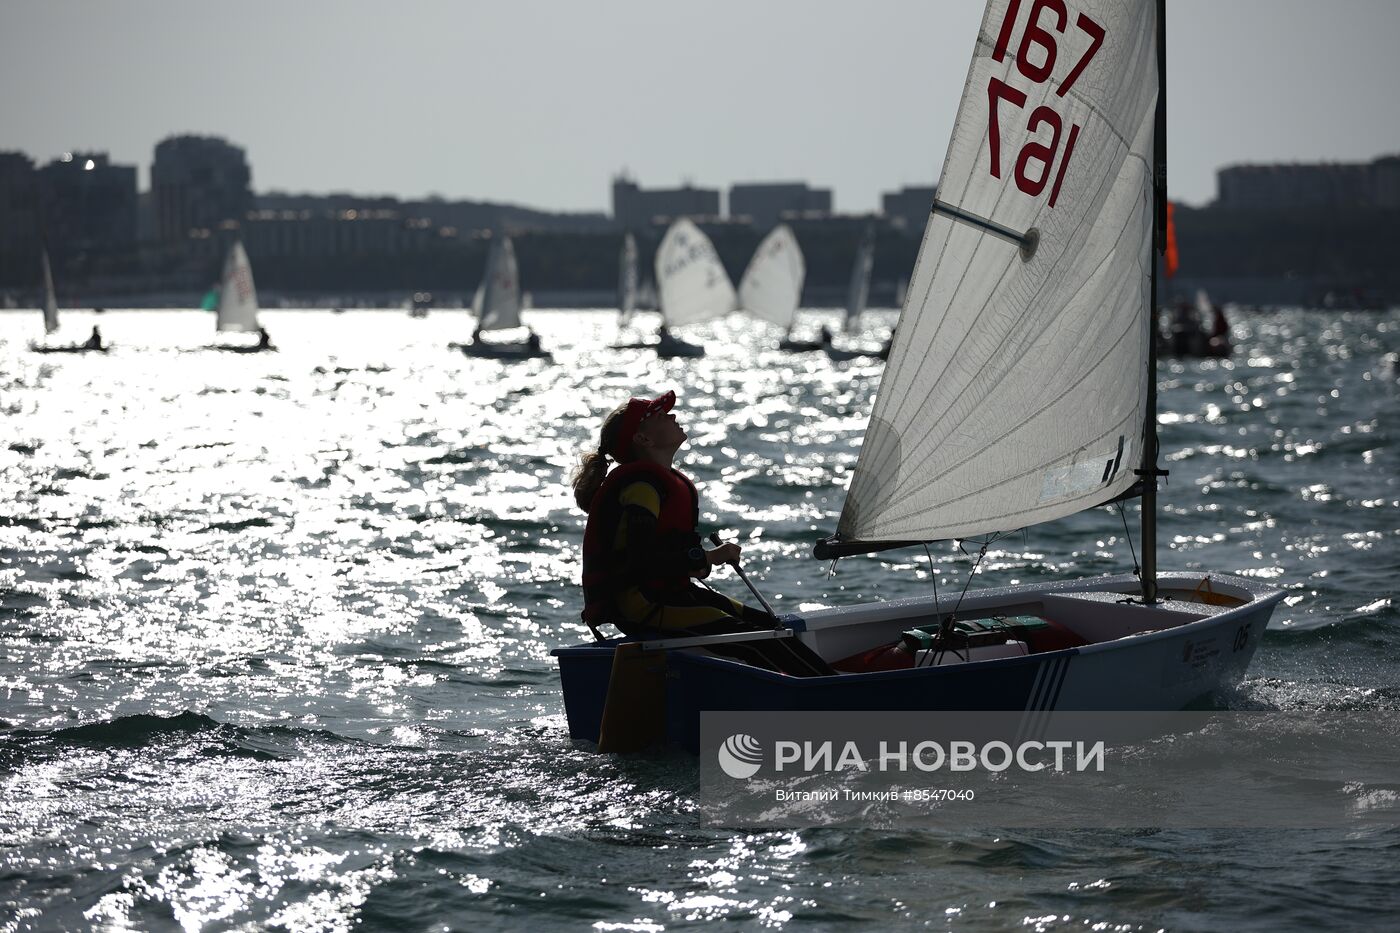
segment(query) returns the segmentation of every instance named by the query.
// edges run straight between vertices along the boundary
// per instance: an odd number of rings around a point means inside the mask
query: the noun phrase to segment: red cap
[[[632,459],[631,445],[636,432],[643,421],[650,417],[670,411],[675,404],[676,396],[675,391],[669,391],[653,399],[633,397],[628,401],[622,422],[622,426],[612,448],[609,452],[615,460],[621,463]]]

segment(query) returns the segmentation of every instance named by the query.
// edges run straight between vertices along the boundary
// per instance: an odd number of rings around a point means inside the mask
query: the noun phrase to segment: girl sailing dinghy
[[[508,360],[539,358],[550,359],[550,353],[541,347],[538,337],[531,330],[524,342],[484,342],[480,336],[487,331],[515,329],[522,326],[520,315],[523,303],[517,263],[512,241],[509,236],[499,236],[493,240],[488,257],[484,278],[473,299],[473,309],[478,321],[472,344],[449,344],[468,356]]]
[[[817,558],[827,559],[940,539],[975,539],[1137,495],[1142,496],[1142,573],[975,591],[959,598],[918,597],[783,616],[772,637],[798,637],[844,674],[810,678],[789,677],[690,648],[665,650],[665,710],[658,735],[697,750],[701,710],[1172,710],[1213,694],[1241,680],[1282,591],[1249,579],[1194,572],[1157,573],[1155,533],[1157,462],[1153,251],[1161,242],[1165,195],[1164,0],[1092,4],[1079,0],[990,0],[985,14],[910,292],[835,536],[818,544]],[[603,720],[616,641],[557,650],[571,735],[597,741]]]
[[[699,357],[704,355],[704,347],[683,341],[671,335],[670,328],[699,323],[728,314],[736,308],[735,290],[709,238],[690,219],[680,218],[669,227],[658,248],[655,260],[655,272],[661,306],[662,322],[656,351],[659,358]]]
[[[776,227],[760,243],[742,277],[738,293],[738,301],[740,308],[761,319],[766,320],[784,330],[778,349],[793,351],[817,351],[824,345],[820,342],[802,342],[791,339],[805,275],[805,261],[800,247],[790,227],[784,224]]]

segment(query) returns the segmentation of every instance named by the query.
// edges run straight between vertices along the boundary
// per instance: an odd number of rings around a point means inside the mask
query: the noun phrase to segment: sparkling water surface
[[[766,929],[913,926],[955,930],[1393,928],[1400,916],[1400,832],[1119,832],[942,834],[882,828],[751,833],[707,827],[696,813],[697,763],[687,755],[600,756],[569,741],[551,648],[586,640],[576,583],[583,523],[564,480],[606,411],[629,395],[675,388],[691,439],[681,458],[704,496],[703,526],[741,537],[747,568],[779,610],[930,593],[929,563],[921,550],[842,560],[834,576],[809,556],[812,540],[833,529],[883,364],[774,353],[766,327],[736,318],[694,331],[708,357],[659,363],[649,351],[614,351],[614,314],[538,311],[529,316],[557,361],[501,364],[448,350],[471,329],[463,313],[263,311],[279,352],[248,355],[213,350],[212,315],[186,311],[65,312],[66,339],[81,341],[95,321],[115,348],[106,355],[37,355],[26,348],[42,329],[36,312],[0,312],[0,778],[0,929],[678,929],[721,917]],[[1400,634],[1394,587],[1400,572],[1400,474],[1395,457],[1400,387],[1400,314],[1294,311],[1236,316],[1233,361],[1164,362],[1160,370],[1163,461],[1162,567],[1252,575],[1289,590],[1232,706],[1303,710],[1400,710]],[[979,567],[977,586],[1131,570],[1121,516],[1098,510],[996,541]],[[962,588],[973,559],[947,544],[933,550],[939,585]],[[894,315],[876,312],[863,342],[878,345]]]

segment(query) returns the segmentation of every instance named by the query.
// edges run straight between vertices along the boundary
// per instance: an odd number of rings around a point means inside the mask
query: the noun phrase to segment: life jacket
[[[582,619],[594,630],[614,612],[613,601],[618,592],[629,585],[661,590],[687,584],[687,576],[651,579],[629,579],[624,576],[623,562],[626,556],[613,551],[623,511],[619,499],[624,489],[635,481],[645,481],[659,490],[660,506],[656,531],[659,545],[675,544],[681,540],[698,542],[698,493],[693,482],[678,471],[649,461],[636,461],[613,468],[591,500],[584,536],[582,582],[585,600]]]

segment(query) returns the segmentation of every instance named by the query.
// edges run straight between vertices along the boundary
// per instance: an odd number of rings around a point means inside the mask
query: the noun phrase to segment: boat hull
[[[83,345],[50,346],[32,343],[28,346],[31,352],[42,354],[77,354],[93,352],[106,353],[110,348],[110,344],[99,347],[94,347]]]
[[[1153,608],[1115,602],[1131,593],[1136,579],[1122,575],[1060,585],[1007,587],[968,595],[959,608],[960,619],[988,613],[1042,610],[1052,616],[1074,619],[1074,626],[1095,637],[1089,644],[1011,658],[809,678],[792,677],[694,651],[675,651],[667,658],[666,739],[697,753],[701,713],[708,711],[779,710],[924,710],[931,711],[1178,710],[1208,699],[1240,683],[1282,592],[1240,578],[1212,577],[1210,596],[1235,605],[1217,605],[1172,598]],[[787,619],[805,642],[831,661],[895,638],[900,630],[938,616],[932,599],[921,598],[827,610]],[[611,670],[614,641],[557,650],[571,737],[596,743]],[[1188,597],[1203,578],[1198,574],[1167,574],[1158,579],[1168,593]]]
[[[827,356],[834,362],[845,362],[860,359],[872,359],[887,360],[889,351],[888,343],[878,349],[871,350],[865,349],[852,349],[836,347],[829,344],[824,347]]]
[[[658,358],[666,359],[679,358],[698,358],[705,356],[705,349],[702,345],[691,344],[680,341],[673,341],[656,345],[656,351]]]
[[[552,355],[548,350],[532,348],[526,343],[503,343],[499,344],[474,343],[470,344],[452,344],[451,347],[460,350],[466,357],[481,358],[511,361],[518,360],[539,359],[552,360]]]
[[[785,338],[779,341],[778,348],[781,351],[792,352],[818,352],[823,350],[829,344],[819,341],[799,341]]]
[[[209,349],[221,352],[248,354],[268,352],[275,352],[277,348],[274,346],[244,345],[229,345],[219,344],[217,345],[212,345]]]

